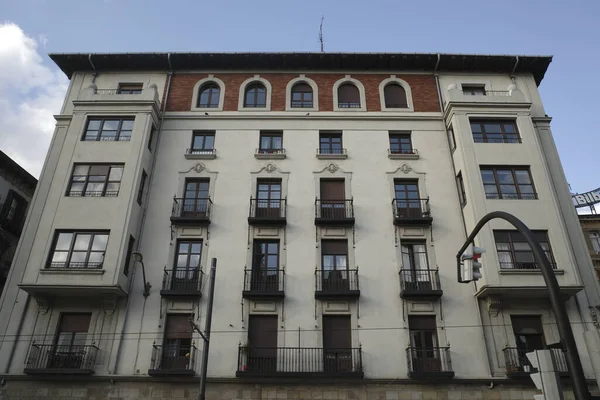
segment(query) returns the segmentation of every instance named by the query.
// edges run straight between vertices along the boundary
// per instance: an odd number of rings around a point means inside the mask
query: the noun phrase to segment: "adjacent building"
[[[490,211],[505,210],[517,216],[536,232],[554,269],[565,299],[590,389],[595,392],[600,374],[599,289],[538,90],[552,57],[431,54],[238,53],[144,53],[140,54],[54,54],[50,56],[71,81],[56,128],[8,286],[0,302],[0,370],[9,399],[42,394],[51,397],[196,398],[203,342],[189,322],[205,326],[207,277],[211,258],[218,258],[208,376],[209,399],[299,398],[386,399],[425,398],[533,399],[526,352],[558,343],[559,337],[543,278],[525,240],[508,224],[494,220],[479,234],[476,245],[486,248],[482,280],[468,285],[457,283],[456,253],[475,224]],[[568,373],[561,349],[552,350],[562,373]]]
[[[0,293],[1,293],[8,277],[11,265],[23,227],[29,204],[34,193],[37,182],[35,178],[4,153],[0,150]]]
[[[596,272],[598,279],[600,279],[600,215],[596,214],[579,214],[579,219],[586,241],[590,256]]]

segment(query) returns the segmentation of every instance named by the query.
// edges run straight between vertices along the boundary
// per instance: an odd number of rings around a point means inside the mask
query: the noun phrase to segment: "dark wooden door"
[[[265,315],[251,315],[249,319],[248,341],[247,360],[247,370],[257,372],[275,372],[277,361],[277,316]]]
[[[321,179],[320,184],[321,214],[321,218],[330,219],[342,219],[346,217],[345,190],[345,183],[343,179]]]
[[[351,372],[353,369],[352,359],[351,324],[351,316],[323,316],[323,336],[324,368],[325,372]]]
[[[54,348],[48,353],[48,368],[66,368],[77,369],[81,368],[85,357],[85,345],[90,322],[91,318],[91,314],[66,313],[60,315],[60,320]]]
[[[416,180],[395,180],[395,188],[396,210],[397,216],[401,218],[419,218],[423,217],[419,196],[418,181]]]
[[[526,356],[526,353],[536,350],[540,350],[545,349],[546,345],[540,316],[526,316],[512,315],[511,319],[517,350],[517,354],[520,371],[522,372],[529,369],[530,364]]]
[[[161,358],[160,369],[167,370],[182,369],[189,370],[192,354],[192,328],[189,322],[190,314],[169,314],[166,319],[165,338]]]
[[[282,216],[281,209],[281,194],[282,186],[280,180],[259,180],[257,184],[256,215],[256,217],[267,218],[278,218]]]
[[[440,349],[438,345],[436,330],[435,316],[409,316],[409,328],[411,344],[411,359],[413,372],[427,372],[431,373],[440,372],[442,368]]]
[[[252,291],[271,292],[278,291],[279,287],[278,271],[279,263],[279,241],[275,240],[255,240],[254,245],[253,260],[251,282],[250,286]]]

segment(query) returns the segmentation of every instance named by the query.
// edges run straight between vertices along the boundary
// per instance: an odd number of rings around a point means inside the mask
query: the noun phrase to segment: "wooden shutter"
[[[332,348],[348,349],[352,347],[351,338],[351,323],[350,316],[323,316],[323,343],[325,349]]]
[[[167,339],[192,339],[192,328],[190,323],[188,319],[190,315],[184,314],[173,314],[167,316],[166,322],[165,337]]]
[[[436,323],[435,316],[409,316],[409,330],[436,330]]]
[[[513,327],[513,331],[515,335],[524,334],[543,334],[542,322],[540,316],[518,316],[512,315],[511,319]]]
[[[321,179],[320,184],[321,200],[345,200],[345,184],[344,180],[337,180]]]
[[[250,344],[253,348],[277,348],[277,332],[278,328],[277,323],[277,316],[265,315],[251,315],[249,319],[249,335],[248,339]]]
[[[322,254],[333,255],[347,255],[348,251],[348,247],[347,240],[322,240]]]
[[[91,318],[91,314],[62,314],[60,320],[59,328],[59,332],[88,332],[90,322]]]
[[[358,88],[352,84],[348,83],[346,84],[342,84],[338,89],[338,103],[360,103],[360,97]]]

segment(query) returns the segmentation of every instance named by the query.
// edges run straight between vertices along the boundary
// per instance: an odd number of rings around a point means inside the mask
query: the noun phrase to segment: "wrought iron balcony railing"
[[[250,225],[259,225],[263,224],[272,225],[286,225],[286,199],[262,199],[250,198],[250,205],[248,221]]]
[[[388,149],[388,153],[392,155],[417,155],[419,151],[415,148],[405,149],[399,148],[396,148],[392,149]]]
[[[354,216],[353,199],[327,200],[315,199],[315,225],[350,225],[354,224]]]
[[[407,347],[407,355],[409,376],[414,379],[450,378],[454,377],[454,373],[451,362],[449,347],[411,347]]]
[[[317,149],[317,155],[325,156],[328,155],[335,155],[340,156],[347,155],[347,149],[343,148],[339,148],[335,147],[336,148],[328,147],[322,147]]]
[[[537,371],[531,365],[526,355],[527,352],[534,351],[532,350],[526,350],[515,347],[505,347],[503,350],[505,361],[506,373],[508,377],[515,378],[520,378],[527,377],[532,373]],[[550,350],[559,374],[568,375],[568,366],[566,362],[566,358],[562,349],[558,348],[550,348]]]
[[[539,270],[538,264],[535,262],[499,262],[501,270]],[[549,262],[553,269],[558,269],[555,262]]]
[[[208,155],[206,156],[216,155],[216,149],[199,149],[190,148],[186,149],[186,155]]]
[[[49,269],[101,269],[103,265],[103,262],[50,262],[46,268]]]
[[[212,205],[212,202],[210,198],[174,198],[172,212],[171,220],[173,223],[194,224],[209,224]]]
[[[358,269],[326,270],[321,270],[317,269],[315,272],[315,298],[319,299],[336,297],[345,298],[358,298],[360,293]]]
[[[34,344],[31,346],[24,372],[28,374],[93,374],[98,350],[98,347],[94,345],[67,345],[45,344]]]
[[[429,199],[401,199],[399,198],[392,201],[392,207],[394,218],[394,224],[399,225],[427,225],[431,224],[432,220],[429,204]]]
[[[285,279],[285,270],[281,269],[244,269],[244,279],[243,298],[271,298],[284,297]]]
[[[403,268],[399,271],[401,290],[400,294],[402,298],[431,297],[438,297],[443,294],[440,283],[439,274],[438,269],[421,269]]]
[[[255,150],[255,154],[272,155],[284,155],[287,153],[286,152],[285,148],[258,148]]]
[[[183,345],[153,345],[151,364],[151,368],[147,373],[152,376],[165,375],[195,375],[195,361],[197,349],[193,343],[187,346]]]
[[[310,348],[280,347],[256,347],[240,345],[238,351],[238,363],[237,376],[274,377],[280,376],[317,377],[363,377],[362,355],[361,348]]]
[[[203,274],[202,270],[199,266],[198,268],[189,268],[185,269],[181,268],[176,268],[169,270],[165,268],[163,277],[162,288],[160,292],[161,296],[201,296],[202,278]]]

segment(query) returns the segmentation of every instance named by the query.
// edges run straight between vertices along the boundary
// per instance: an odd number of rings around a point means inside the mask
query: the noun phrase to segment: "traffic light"
[[[537,389],[543,393],[534,395],[534,400],[564,400],[563,393],[552,355],[551,350],[537,350],[532,352],[526,353],[527,358],[529,361],[535,372],[531,373],[530,376]]]
[[[487,251],[483,248],[477,247],[472,244],[465,250],[461,257],[462,263],[462,281],[465,282],[475,281],[479,280],[482,276],[481,271],[482,265],[479,261],[482,254]]]

